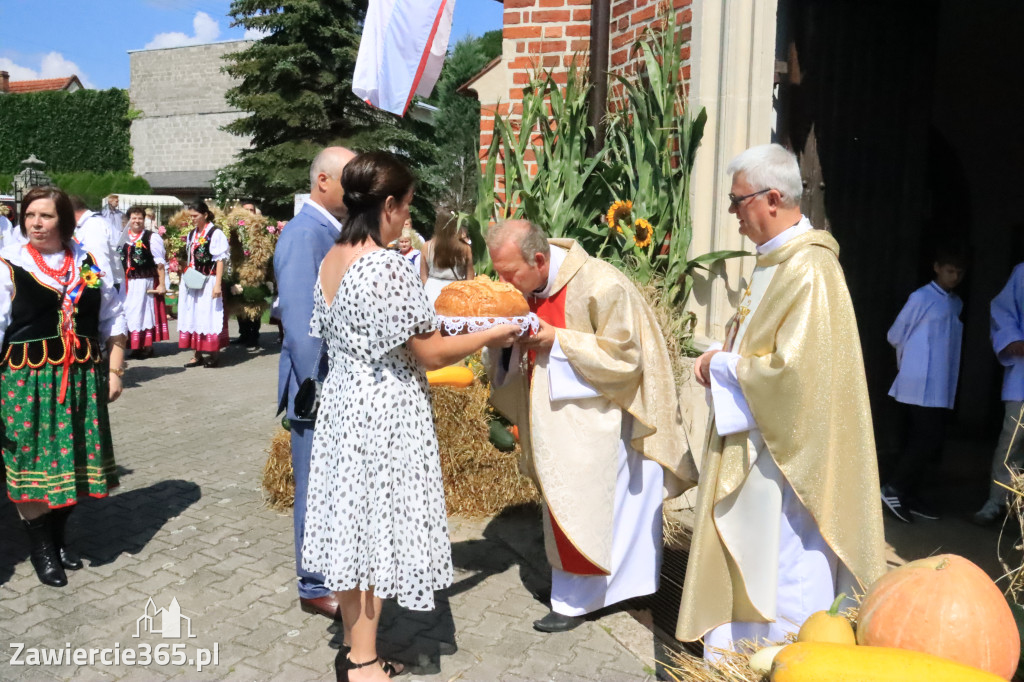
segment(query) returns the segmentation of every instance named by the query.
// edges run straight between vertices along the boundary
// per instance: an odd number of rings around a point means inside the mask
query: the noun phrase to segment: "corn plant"
[[[567,69],[564,87],[551,71],[538,71],[524,90],[521,117],[497,115],[475,212],[459,216],[472,235],[478,273],[492,269],[481,238],[492,219],[525,218],[545,228],[552,237],[573,237],[585,250],[622,268],[647,291],[655,290],[673,323],[671,333],[684,349],[690,346],[694,317],[684,309],[692,287],[693,273],[723,259],[746,254],[740,251],[719,251],[688,258],[693,229],[690,208],[690,178],[707,117],[703,108],[693,117],[686,104],[681,53],[682,43],[670,18],[663,20],[664,30],[650,32],[632,48],[643,55],[640,75],[612,78],[622,89],[609,118],[608,145],[589,157],[587,151],[595,132],[589,124],[588,99],[590,88],[574,58]],[[503,182],[503,195],[495,193],[495,181]]]
[[[566,73],[566,86],[560,86],[550,71],[538,72],[524,92],[521,118],[496,116],[492,150],[501,161],[504,171],[505,201],[498,205],[497,218],[525,218],[545,228],[552,237],[572,237],[592,254],[604,233],[595,227],[596,218],[613,197],[613,185],[619,182],[622,166],[608,164],[606,150],[588,157],[587,148],[594,132],[588,121],[588,97],[591,86],[584,78],[574,59]]]
[[[643,53],[641,75],[628,78],[618,75],[614,77],[622,92],[609,118],[609,153],[612,161],[628,168],[616,190],[618,200],[609,212],[607,234],[602,246],[604,252],[614,245],[627,255],[627,265],[641,284],[660,281],[667,304],[680,308],[685,304],[691,291],[694,271],[721,259],[745,255],[743,251],[717,251],[690,258],[688,254],[692,236],[692,222],[690,206],[690,180],[697,150],[700,144],[707,116],[703,107],[694,117],[687,105],[682,70],[681,43],[672,18],[667,18],[661,30],[649,32],[633,46],[634,54]]]

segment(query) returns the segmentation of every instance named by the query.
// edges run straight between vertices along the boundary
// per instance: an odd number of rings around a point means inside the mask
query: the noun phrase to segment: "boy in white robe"
[[[1002,394],[1005,409],[1002,430],[992,459],[992,480],[989,497],[981,509],[972,518],[979,525],[988,525],[1002,519],[1005,514],[1008,491],[1003,486],[1011,483],[1011,470],[1024,469],[1024,434],[1017,433],[1018,423],[1024,403],[1024,262],[1014,268],[1007,283],[991,303],[991,327],[990,332],[993,348],[1000,363],[1005,367]]]
[[[896,349],[899,372],[889,392],[890,396],[906,407],[908,426],[906,445],[894,463],[881,492],[882,504],[898,520],[909,523],[916,517],[935,520],[940,514],[919,498],[921,483],[928,471],[937,467],[942,452],[945,424],[954,405],[958,377],[963,326],[959,318],[963,303],[953,290],[963,279],[965,270],[963,256],[949,249],[938,254],[933,265],[935,280],[913,292],[887,334],[887,340]]]

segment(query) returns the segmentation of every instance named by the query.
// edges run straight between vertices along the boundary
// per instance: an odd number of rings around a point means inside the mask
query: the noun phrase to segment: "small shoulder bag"
[[[324,341],[322,336],[310,376],[303,380],[294,398],[294,412],[297,418],[315,422],[319,408],[322,382],[319,378],[319,370]]]

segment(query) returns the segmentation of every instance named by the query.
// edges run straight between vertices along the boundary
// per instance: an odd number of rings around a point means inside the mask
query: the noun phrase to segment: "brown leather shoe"
[[[318,598],[299,598],[301,610],[307,613],[318,614],[334,620],[341,620],[341,616],[340,603],[332,593]]]

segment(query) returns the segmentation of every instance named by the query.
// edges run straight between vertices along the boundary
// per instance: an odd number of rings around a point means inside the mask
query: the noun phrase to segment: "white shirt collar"
[[[339,220],[331,214],[322,206],[311,198],[306,200],[306,205],[320,212],[336,230],[340,233],[342,229],[342,226]]]
[[[530,296],[533,298],[546,298],[550,296],[559,270],[567,255],[567,251],[559,247],[550,246],[550,259],[548,279],[545,287],[540,292],[535,292]]]
[[[949,297],[952,293],[945,290],[933,280],[930,283],[935,292],[940,294],[945,297]]]
[[[758,255],[764,255],[780,247],[787,242],[797,236],[809,231],[814,228],[806,217],[802,215],[800,221],[795,225],[789,228],[770,240],[756,247],[756,251]]]
[[[76,224],[76,228],[80,227],[90,218],[97,214],[93,211],[86,209],[83,213],[81,217]]]

